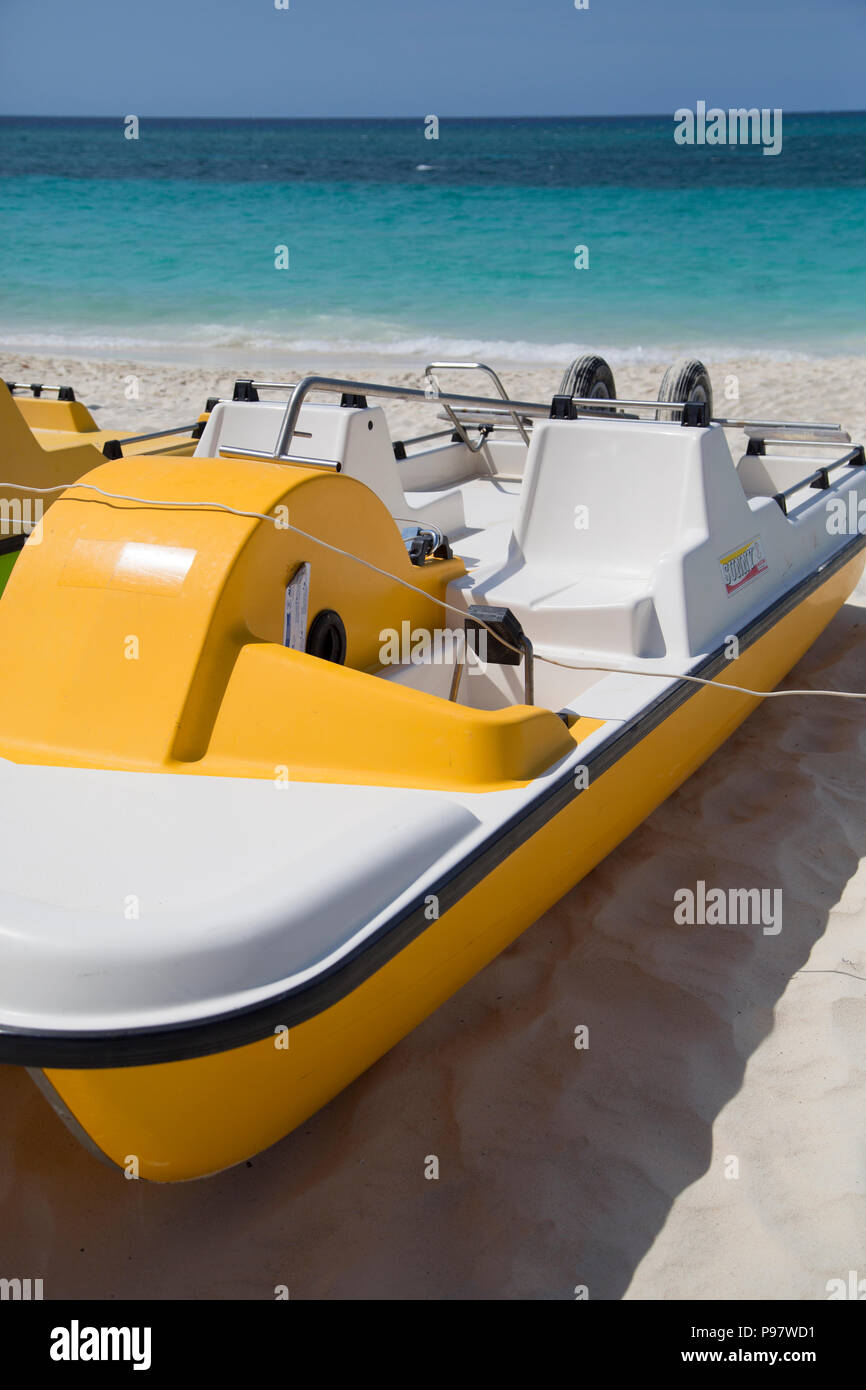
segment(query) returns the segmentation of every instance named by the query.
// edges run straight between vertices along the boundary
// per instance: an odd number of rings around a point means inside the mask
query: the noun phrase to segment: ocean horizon
[[[782,150],[768,159],[760,146],[680,146],[673,141],[674,117],[441,118],[437,139],[425,139],[425,119],[254,120],[141,118],[137,139],[125,139],[123,118],[0,117],[0,320],[5,350],[192,360],[322,355],[387,357],[478,356],[514,363],[561,361],[590,348],[616,363],[684,352],[720,358],[762,353],[781,358],[866,352],[866,272],[861,243],[866,211],[866,113],[785,114]]]

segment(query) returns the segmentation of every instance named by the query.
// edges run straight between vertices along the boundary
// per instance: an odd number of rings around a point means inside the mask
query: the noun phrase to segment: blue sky
[[[296,116],[541,115],[667,113],[703,98],[710,104],[779,106],[786,110],[865,108],[866,0],[589,0],[589,10],[576,11],[573,0],[289,0],[290,9],[277,12],[273,0],[0,0],[0,115]]]

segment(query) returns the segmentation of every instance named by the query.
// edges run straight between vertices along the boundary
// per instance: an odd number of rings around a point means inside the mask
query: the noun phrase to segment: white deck
[[[745,455],[735,467],[722,427],[694,428],[667,421],[593,418],[534,422],[528,447],[513,433],[492,437],[483,453],[472,453],[461,442],[423,448],[397,463],[383,409],[306,403],[291,450],[307,457],[340,462],[341,470],[372,488],[400,523],[432,523],[445,533],[470,573],[450,586],[448,602],[461,609],[480,602],[512,609],[540,657],[582,664],[679,672],[716,647],[839,549],[839,537],[828,524],[828,498],[866,497],[866,469],[851,468],[835,474],[830,490],[802,489],[791,498],[786,516],[772,496],[809,472],[808,466]],[[218,403],[195,452],[201,457],[231,445],[273,452],[286,403]],[[580,694],[598,678],[564,671],[536,660],[536,704],[578,708]],[[491,708],[521,699],[522,676],[507,666],[463,682],[460,700]],[[382,676],[447,696],[450,673],[431,667],[383,667]],[[755,572],[742,583],[728,586],[724,567],[736,553],[751,544]],[[443,611],[442,627],[459,627],[459,618]]]

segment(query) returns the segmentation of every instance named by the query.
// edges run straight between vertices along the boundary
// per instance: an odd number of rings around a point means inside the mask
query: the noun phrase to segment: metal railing
[[[764,421],[718,417],[713,417],[712,423],[719,424],[727,428],[735,428],[743,430],[749,438],[759,443],[789,442],[794,443],[850,442],[850,435],[838,424],[818,422]],[[771,437],[771,432],[775,432],[777,437]],[[761,452],[758,448],[751,452]]]
[[[395,400],[425,402],[429,405],[448,403],[470,406],[501,407],[501,399],[492,399],[485,396],[438,392],[434,393],[416,388],[309,375],[293,386],[285,386],[292,392],[282,420],[273,454],[276,460],[284,457],[297,427],[299,414],[306,397],[314,390],[337,394],[373,395]],[[549,404],[535,402],[510,402],[508,402],[523,413],[544,419],[549,413]]]
[[[346,404],[363,401],[368,396],[442,406],[462,438],[467,426],[490,424],[497,428],[517,428],[526,443],[529,438],[526,426],[536,419],[550,419],[553,407],[549,402],[528,402],[509,398],[497,373],[484,363],[464,362],[433,362],[424,369],[429,384],[435,370],[458,369],[483,371],[491,377],[500,394],[495,397],[434,389],[392,385],[310,374],[296,382],[250,381],[244,384],[257,390],[278,390],[290,393],[272,454],[233,447],[232,453],[292,462],[289,447],[294,436],[310,437],[297,427],[304,401],[314,391],[344,396]],[[749,452],[761,454],[766,444],[814,444],[820,447],[850,442],[850,436],[839,424],[805,421],[767,421],[713,416],[706,422],[728,429],[741,429],[749,436]],[[634,420],[641,418],[624,412],[643,411],[651,413],[646,423],[670,423],[679,415],[688,421],[689,402],[605,397],[603,418],[613,421]],[[560,402],[577,412],[583,409],[595,415],[602,414],[599,397],[555,397],[553,403]],[[448,430],[415,436],[402,444],[423,443],[447,434]],[[511,418],[513,425],[505,426],[504,418]]]
[[[514,413],[506,409],[484,411],[480,409],[463,407],[453,407],[453,413],[463,425],[471,427],[489,424],[498,430],[519,431],[527,444],[529,438],[525,427],[532,424],[528,417],[518,418],[518,424],[505,422],[512,418]],[[452,417],[443,410],[438,417],[443,419]]]
[[[777,502],[784,514],[788,514],[788,499],[803,488],[826,489],[831,486],[829,474],[832,471],[845,466],[864,467],[866,463],[863,446],[855,446],[841,457],[819,467],[816,471],[780,492],[775,494],[773,499]],[[812,460],[798,460],[812,462]]]
[[[305,398],[313,391],[364,396],[378,396],[396,400],[426,402],[429,406],[446,403],[464,407],[503,410],[503,398],[439,391],[434,393],[424,389],[310,375],[295,384],[266,383],[270,388],[291,390],[272,457],[279,461],[286,457]],[[622,401],[613,399],[604,403],[614,410],[618,407],[641,408],[653,411],[684,412],[685,402],[643,401]],[[508,411],[532,418],[549,419],[551,412],[550,403],[520,401],[507,398]],[[597,411],[599,402],[594,398],[573,398],[574,407],[584,405]],[[254,381],[254,387],[260,388],[263,384]],[[610,419],[618,418],[612,412]]]
[[[107,440],[102,447],[102,453],[109,460],[115,460],[123,457],[123,450],[125,446],[162,438],[190,433],[194,437],[199,437],[203,429],[203,422],[197,421],[192,424],[188,424],[128,437]]]
[[[804,489],[828,489],[831,485],[830,473],[847,466],[866,466],[866,457],[862,446],[853,446],[833,460],[796,453],[767,453],[767,446],[795,448],[807,446],[811,449],[837,448],[839,444],[851,444],[851,435],[838,424],[826,424],[817,422],[737,421],[720,419],[713,422],[724,426],[742,428],[748,437],[747,457],[760,457],[768,463],[811,465],[814,471],[771,496],[787,517],[789,499]]]
[[[37,399],[41,398],[43,392],[57,393],[58,400],[74,402],[76,398],[72,387],[63,385],[55,385],[43,383],[28,383],[5,381],[5,385],[11,394],[24,391],[32,393],[33,397]]]
[[[432,383],[436,382],[433,373],[437,370],[448,370],[479,371],[488,375],[493,382],[501,399],[507,405],[509,398],[502,382],[495,370],[486,364],[477,362],[464,362],[438,361],[428,364],[425,368],[425,378]],[[529,444],[529,438],[525,428],[516,410],[510,409],[508,411],[525,444]],[[458,429],[460,428],[453,411],[448,411]],[[438,392],[438,383],[435,383]]]

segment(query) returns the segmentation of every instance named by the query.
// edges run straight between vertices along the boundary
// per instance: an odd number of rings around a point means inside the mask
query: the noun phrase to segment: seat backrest
[[[61,484],[71,484],[106,461],[93,439],[101,441],[103,435],[83,432],[79,443],[74,435],[60,435],[63,443],[60,447],[44,448],[20,411],[17,399],[12,396],[4,383],[0,380],[0,477],[6,485],[0,498],[0,540],[29,531],[61,494],[56,489]],[[47,488],[44,494],[35,493],[33,488]]]
[[[772,576],[784,572],[786,521],[777,507],[768,500],[749,501],[738,477],[722,427],[694,428],[665,423],[585,418],[574,421],[545,421],[534,429],[512,545],[526,570],[535,567],[547,594],[574,586],[573,601],[592,605],[626,589],[632,596],[652,595],[668,651],[702,652],[760,601]],[[728,564],[746,552],[755,560],[750,583],[731,582]]]
[[[51,430],[86,433],[96,432],[100,429],[90,412],[82,402],[42,397],[14,396],[16,406],[30,428],[34,430]]]
[[[608,571],[614,566],[619,574],[648,575],[662,554],[674,546],[685,523],[706,521],[702,495],[695,485],[700,479],[699,431],[654,423],[602,420],[589,417],[575,421],[546,421],[535,425],[528,455],[520,504],[514,527],[514,537],[527,562],[549,569]]]
[[[748,497],[771,497],[793,486],[814,471],[815,466],[806,458],[801,459],[792,454],[785,457],[775,457],[771,454],[762,455],[744,454],[737,463],[737,474]],[[827,462],[832,461],[832,455],[828,454]]]
[[[324,463],[339,463],[341,472],[363,483],[379,496],[394,516],[406,514],[405,496],[384,412],[381,407],[357,408],[309,401],[301,407],[297,429],[288,449],[291,458],[320,460]],[[285,402],[226,402],[215,404],[195,451],[195,457],[220,457],[220,450],[230,453],[234,448],[254,450],[266,457],[273,453],[285,411]]]

